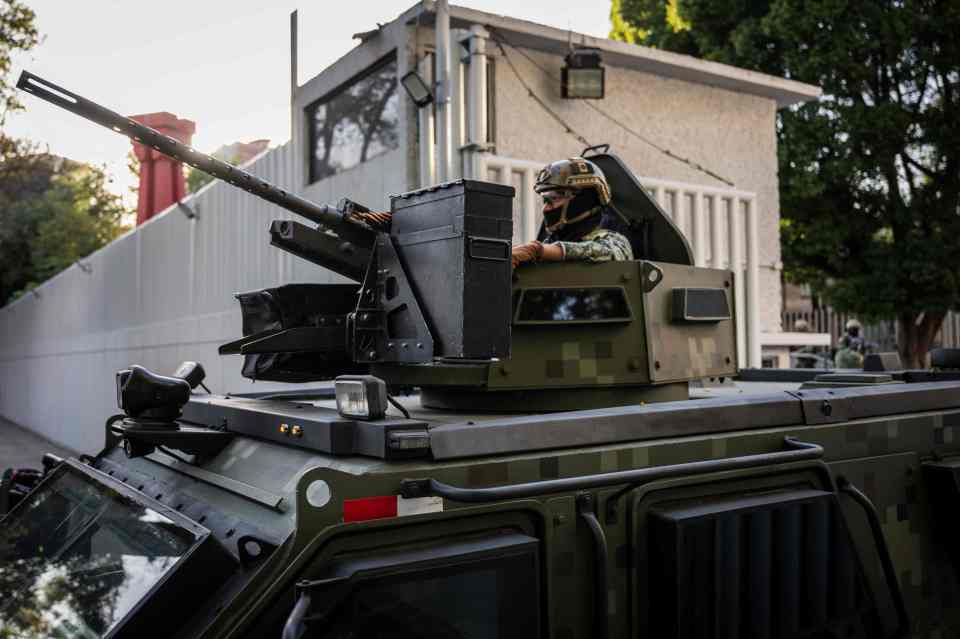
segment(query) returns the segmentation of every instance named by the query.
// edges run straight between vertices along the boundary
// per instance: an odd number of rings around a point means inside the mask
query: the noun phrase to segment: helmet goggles
[[[553,205],[561,201],[572,198],[577,194],[573,189],[552,189],[541,192],[540,194],[543,199],[543,203],[548,206]]]

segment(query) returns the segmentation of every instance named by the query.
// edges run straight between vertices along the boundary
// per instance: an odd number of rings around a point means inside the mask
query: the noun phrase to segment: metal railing
[[[667,213],[690,242],[697,266],[735,270],[735,292],[738,339],[738,360],[742,366],[760,367],[759,282],[759,256],[756,195],[750,192],[644,177],[638,177],[641,183]],[[542,219],[541,208],[533,188],[538,171],[543,167],[543,163],[492,155],[485,158],[481,179],[514,186],[518,192],[514,202],[514,244],[535,239]]]

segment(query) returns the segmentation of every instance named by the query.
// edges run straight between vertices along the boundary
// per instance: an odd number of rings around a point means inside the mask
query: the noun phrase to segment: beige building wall
[[[606,97],[595,104],[644,137],[682,157],[688,158],[733,182],[736,189],[757,193],[760,264],[760,317],[762,332],[780,331],[781,289],[780,277],[779,208],[775,123],[776,102],[771,99],[607,65],[606,70]],[[725,188],[725,184],[681,162],[668,157],[633,136],[580,101],[560,98],[560,73],[563,57],[532,50],[523,51],[551,73],[551,78],[509,46],[506,53],[525,82],[578,133],[594,144],[607,143],[637,175]],[[495,65],[496,154],[546,163],[581,152],[583,146],[531,98],[492,42],[489,50]]]

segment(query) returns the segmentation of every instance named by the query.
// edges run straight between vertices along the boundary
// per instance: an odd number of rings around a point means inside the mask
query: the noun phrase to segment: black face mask
[[[576,241],[582,238],[585,234],[599,225],[601,208],[599,198],[594,190],[590,189],[581,191],[567,204],[544,213],[544,220],[547,228],[556,225],[562,220],[575,220],[584,213],[594,209],[594,213],[581,220],[572,223],[568,223],[550,233],[551,237],[563,241]]]

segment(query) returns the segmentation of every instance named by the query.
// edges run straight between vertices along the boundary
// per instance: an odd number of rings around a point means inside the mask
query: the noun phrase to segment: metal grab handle
[[[596,154],[604,154],[608,153],[611,145],[608,143],[602,143],[604,144],[599,144],[588,147],[582,150],[580,156],[585,158],[589,155]]]
[[[293,609],[287,619],[282,632],[282,639],[298,639],[302,631],[306,614],[310,606],[311,600],[311,595],[308,590],[301,592]]]
[[[608,546],[603,529],[594,511],[594,497],[588,493],[580,493],[576,499],[576,503],[578,514],[585,522],[590,530],[593,543],[594,557],[594,608],[595,626],[593,636],[603,639],[607,639],[609,635],[609,602],[608,579]]]
[[[452,501],[468,503],[480,503],[536,496],[546,494],[606,487],[621,484],[636,484],[671,478],[743,469],[808,460],[822,459],[824,452],[822,447],[816,444],[801,442],[791,437],[784,437],[784,444],[788,450],[729,458],[642,468],[608,473],[485,488],[462,488],[443,483],[434,479],[401,479],[400,494],[405,498],[439,496]]]
[[[878,512],[868,496],[853,485],[845,477],[840,476],[837,480],[839,490],[853,499],[865,512],[881,562],[886,582],[897,611],[899,625],[893,637],[907,637],[910,626],[908,614],[902,592],[883,532]]]

